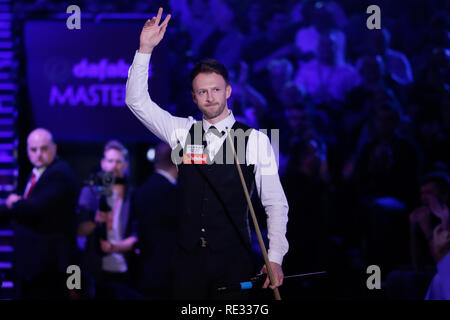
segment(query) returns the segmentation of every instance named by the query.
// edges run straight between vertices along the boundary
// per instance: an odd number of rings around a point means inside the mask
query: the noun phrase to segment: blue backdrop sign
[[[80,30],[68,30],[64,21],[28,21],[25,26],[25,41],[27,57],[27,74],[29,91],[35,125],[47,128],[54,133],[56,139],[66,141],[104,141],[115,137],[124,141],[149,141],[153,137],[129,110],[125,103],[125,94],[128,71],[139,43],[139,36],[143,23],[125,21],[91,22],[83,22]],[[168,90],[167,65],[164,52],[165,47],[161,45],[152,57],[152,64],[149,71],[150,79],[157,74],[157,79],[149,82],[153,99],[162,106],[167,105]]]

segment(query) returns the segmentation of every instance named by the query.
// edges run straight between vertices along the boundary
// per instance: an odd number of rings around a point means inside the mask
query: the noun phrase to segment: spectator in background
[[[400,85],[407,85],[413,83],[413,73],[408,58],[401,52],[390,48],[390,34],[386,27],[379,30],[369,30],[367,42],[368,48],[368,54],[381,58],[386,69],[387,74]]]
[[[239,30],[237,26],[235,14],[233,10],[225,0],[211,0],[211,6],[221,14],[215,16],[215,23],[217,27],[214,30],[205,40],[199,48],[197,55],[197,59],[214,58],[223,63],[229,69],[236,69],[240,61],[245,40],[243,35]]]
[[[285,258],[286,274],[296,274],[327,270],[329,254],[330,222],[330,214],[332,206],[331,200],[330,187],[328,180],[326,147],[318,140],[314,138],[304,139],[299,139],[293,142],[287,172],[283,175],[282,182],[290,207],[290,217],[287,229],[287,237],[290,245],[290,249]],[[303,293],[300,288],[296,287],[288,294],[298,298]],[[308,296],[310,298],[324,296],[324,292],[320,293],[312,288]]]
[[[266,80],[268,82],[267,67],[273,59],[277,59],[286,58],[295,61],[296,50],[293,42],[295,29],[290,23],[287,15],[285,9],[279,6],[275,6],[271,12],[266,22],[264,32],[247,43],[244,49],[243,58],[251,67],[250,82],[260,91]]]
[[[422,179],[420,188],[421,198],[421,207],[416,208],[409,216],[410,226],[411,248],[411,254],[413,266],[417,270],[423,270],[428,266],[432,265],[441,259],[443,255],[440,249],[436,250],[434,243],[434,232],[441,219],[446,219],[445,209],[439,210],[441,206],[446,206],[450,199],[450,180],[447,174],[440,172],[435,172],[429,174]],[[447,226],[445,221],[441,227]]]
[[[27,151],[29,160],[33,165],[33,169],[27,184],[20,194],[10,194],[6,200],[6,205],[0,206],[0,216],[13,220],[14,234],[14,266],[16,294],[17,299],[69,299],[69,293],[65,284],[67,267],[75,262],[75,255],[76,242],[74,225],[78,188],[75,175],[67,164],[57,156],[57,147],[50,132],[42,127],[32,131],[27,138]]]
[[[438,110],[443,98],[448,94],[449,90],[450,68],[448,64],[448,54],[445,49],[437,48],[433,50],[430,58],[423,69],[419,70],[419,76],[417,81],[410,88],[411,92],[415,93],[415,98],[420,105],[426,107],[427,111],[433,113],[437,116]]]
[[[401,39],[396,39],[402,41],[402,50],[410,59],[414,74],[419,74],[419,72],[425,68],[429,61],[433,59],[434,51],[438,48],[448,48],[449,43],[448,30],[450,25],[448,19],[448,10],[436,10],[429,7],[424,10],[424,3],[420,1],[416,1],[417,10],[415,13],[415,21],[410,24],[405,26]],[[423,18],[427,16],[427,20]]]
[[[171,149],[167,144],[161,143],[156,146],[155,167],[155,172],[137,189],[133,209],[138,222],[138,232],[140,253],[139,258],[138,287],[141,293],[148,298],[159,300],[170,299],[172,258],[176,245],[178,222],[179,203],[177,181],[177,168],[171,160]]]
[[[387,270],[407,261],[407,240],[408,228],[406,212],[414,205],[413,201],[417,188],[417,183],[420,166],[420,156],[414,144],[400,136],[396,132],[400,119],[400,112],[390,104],[385,104],[374,110],[373,121],[375,135],[373,140],[365,144],[357,157],[356,168],[354,173],[356,178],[356,187],[359,194],[360,212],[359,217],[365,227],[361,228],[363,239],[366,243],[368,263],[376,262]]]
[[[441,123],[438,119],[438,111],[434,114],[430,112],[430,110],[424,108],[420,111],[417,125],[416,140],[423,152],[423,167],[425,171],[430,171],[437,162],[444,163],[447,168],[450,164],[450,158],[447,152],[443,152],[443,150],[449,150],[450,142],[447,137],[443,133],[441,127]]]
[[[266,98],[253,87],[248,81],[248,64],[242,61],[241,60],[238,77],[232,80],[233,84],[233,95],[230,99],[230,105],[236,118],[243,123],[244,123],[255,128],[267,128],[265,125],[265,120],[267,119],[269,111],[269,106]]]
[[[284,108],[289,106],[285,104],[292,105],[291,101],[287,101],[290,99],[284,99],[283,93],[285,92],[287,85],[293,81],[294,68],[291,62],[287,59],[274,59],[269,62],[267,67],[269,72],[269,80],[267,84],[267,88],[264,92],[270,104],[270,105],[277,106],[277,109],[281,107]],[[296,98],[302,98],[303,94],[301,86],[299,88],[299,94]],[[293,102],[301,102],[293,99]]]
[[[305,141],[317,136],[317,133],[313,121],[313,106],[305,100],[301,103],[298,103],[291,107],[285,109],[285,122],[282,127],[285,130],[280,130],[280,139],[281,141],[279,158],[280,164],[280,173],[285,173],[292,149],[292,145],[296,140]]]
[[[356,172],[355,173],[359,180],[359,186],[363,197],[373,197],[392,196],[407,205],[411,206],[411,196],[415,194],[419,170],[419,154],[414,144],[398,135],[397,130],[400,121],[401,113],[393,105],[385,103],[373,111],[373,116],[369,121],[373,122],[374,134],[373,138],[364,145],[359,155]]]
[[[356,61],[356,67],[360,76],[361,80],[360,86],[365,90],[369,92],[373,92],[381,89],[385,89],[386,87],[383,77],[384,72],[384,68],[383,63],[380,58],[371,56],[363,56]]]
[[[387,294],[389,299],[412,299],[421,300],[425,298],[426,294],[428,299],[442,298],[440,287],[437,281],[441,276],[448,277],[448,271],[441,270],[445,264],[447,260],[443,259],[446,255],[450,247],[450,239],[448,229],[448,209],[446,210],[449,201],[450,189],[450,180],[447,173],[437,171],[426,175],[422,179],[420,185],[420,205],[409,214],[409,227],[411,268],[395,270],[390,273],[387,278]],[[439,276],[438,274],[432,282],[432,278],[436,271],[436,265],[437,263]],[[429,287],[429,291],[427,294],[427,287]]]
[[[283,107],[283,111],[294,106],[295,104],[300,103],[305,99],[309,99],[303,87],[294,81],[288,81],[281,90],[278,94],[281,104],[284,108]]]
[[[244,33],[245,37],[251,41],[256,37],[260,36],[264,31],[264,23],[266,20],[265,18],[267,14],[267,7],[264,5],[268,2],[266,1],[262,3],[260,2],[251,2],[247,11],[247,14],[241,23],[241,31]]]
[[[331,104],[342,103],[350,90],[358,85],[360,81],[359,76],[355,69],[350,65],[345,63],[337,64],[336,49],[336,45],[334,37],[329,35],[323,35],[319,37],[318,48],[318,53],[315,58],[307,62],[300,62],[298,71],[296,75],[296,82],[303,86],[316,104],[325,103]]]
[[[185,27],[190,34],[190,38],[191,46],[190,45],[191,56],[196,57],[199,55],[200,49],[210,35],[216,31],[216,15],[211,14],[211,0],[186,0],[187,10],[181,11],[179,17],[181,20],[181,25]]]
[[[365,143],[364,139],[370,139],[367,135],[371,133],[365,131],[361,132],[366,122],[370,108],[369,104],[376,100],[372,98],[379,92],[385,92],[386,88],[382,76],[382,65],[379,59],[375,57],[364,56],[358,59],[356,66],[361,80],[360,84],[348,93],[340,115],[340,120],[338,124],[337,130],[341,145],[340,150],[344,152],[340,155],[346,157],[343,161],[348,161],[344,170],[344,179],[347,179],[351,174],[355,153],[358,153],[361,146]]]
[[[130,210],[133,188],[127,180],[128,161],[128,151],[120,142],[113,140],[105,144],[101,165],[102,173],[111,173],[114,177],[114,184],[109,186],[111,193],[102,195],[96,191],[96,186],[86,186],[82,189],[79,201],[79,216],[78,237],[87,237],[84,251],[83,268],[95,281],[96,291],[95,298],[102,299],[124,299],[137,297],[133,291],[129,289],[132,283],[131,272],[133,266],[132,261],[135,243],[137,242],[137,228],[136,221]]]
[[[446,202],[441,201],[434,197],[430,204],[430,209],[434,215],[436,215],[440,220],[440,224],[434,229],[431,246],[432,252],[437,264],[437,273],[432,280],[427,292],[425,299],[450,300],[450,216],[448,206],[448,199]]]
[[[294,68],[291,62],[287,59],[272,59],[267,66],[268,78],[259,91],[265,95],[262,98],[266,100],[266,107],[260,106],[257,111],[258,120],[261,128],[281,128],[285,126],[285,113],[287,108],[292,108],[296,103],[301,103],[305,96],[305,93],[302,87],[293,81],[293,76]]]
[[[321,35],[332,36],[335,40],[336,44],[336,64],[338,65],[345,62],[345,54],[346,36],[340,29],[346,26],[346,19],[345,14],[340,6],[335,2],[310,2],[305,5],[303,9],[304,21],[305,26],[297,31],[295,39],[295,45],[299,50],[299,54],[306,62],[319,55],[319,43]]]

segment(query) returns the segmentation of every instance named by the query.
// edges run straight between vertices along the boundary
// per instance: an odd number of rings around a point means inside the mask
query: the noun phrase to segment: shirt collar
[[[212,124],[203,118],[202,117],[203,128],[206,133],[210,127],[214,125],[218,130],[220,132],[225,131],[226,133],[226,128],[231,129],[235,122],[236,121],[232,112],[232,110],[229,110],[229,115],[224,119],[214,124]]]
[[[37,180],[38,179],[40,178],[40,177],[46,169],[48,167],[42,167],[38,168],[34,167],[32,171],[35,175]]]

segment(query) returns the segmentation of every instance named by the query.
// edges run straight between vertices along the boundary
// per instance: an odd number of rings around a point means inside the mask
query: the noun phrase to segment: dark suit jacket
[[[176,246],[177,220],[179,199],[177,186],[173,185],[163,176],[155,172],[143,183],[136,193],[133,209],[138,219],[138,233],[140,253],[139,284],[145,295],[145,290],[156,289],[151,292],[166,294],[169,288],[169,272],[173,251]],[[163,296],[152,297],[155,298],[167,298]]]
[[[2,211],[12,219],[14,228],[14,267],[16,276],[20,279],[30,279],[41,273],[66,272],[66,267],[74,262],[75,236],[75,216],[78,193],[78,186],[75,176],[67,163],[56,157],[53,162],[48,166],[39,179],[27,199],[17,201],[10,210],[3,206]]]

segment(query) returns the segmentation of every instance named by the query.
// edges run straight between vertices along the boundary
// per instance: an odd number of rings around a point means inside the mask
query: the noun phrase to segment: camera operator
[[[78,204],[78,210],[79,224],[77,232],[79,237],[86,237],[85,247],[83,251],[83,258],[84,270],[95,284],[95,298],[104,298],[121,299],[134,293],[130,288],[131,284],[130,273],[130,261],[134,252],[133,248],[137,241],[137,232],[135,220],[131,217],[130,206],[133,189],[127,181],[128,157],[128,150],[119,142],[114,140],[108,142],[105,146],[101,166],[102,171],[96,175],[96,179],[82,189]]]

